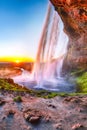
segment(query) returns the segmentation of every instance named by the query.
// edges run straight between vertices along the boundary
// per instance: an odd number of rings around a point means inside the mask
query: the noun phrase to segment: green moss
[[[43,90],[39,91],[41,90],[37,91],[33,90],[32,93],[32,94],[38,96],[36,97],[47,98],[45,99],[49,98],[53,98],[57,96],[66,97],[70,95],[70,92],[68,95],[68,93],[54,92],[49,92],[45,90]]]
[[[79,69],[77,70],[73,70],[75,71],[71,72],[71,76],[76,76],[80,75],[86,71],[83,69]]]
[[[87,72],[85,72],[85,73],[78,77],[76,81],[77,81],[78,89],[79,92],[83,93],[87,93]]]
[[[35,90],[31,90],[28,92],[32,95],[43,98],[52,98],[58,95],[58,93],[54,92],[49,92],[45,90],[37,90],[39,91]]]
[[[46,98],[52,98],[58,95],[57,93],[50,93],[52,94],[48,94]]]
[[[18,96],[13,99],[15,102],[22,102],[22,100],[21,96]]]
[[[5,79],[0,79],[0,89],[8,90],[15,91],[24,91],[22,92],[27,91],[29,91],[27,89],[22,87],[23,86],[18,85],[13,82],[11,81],[13,80]]]

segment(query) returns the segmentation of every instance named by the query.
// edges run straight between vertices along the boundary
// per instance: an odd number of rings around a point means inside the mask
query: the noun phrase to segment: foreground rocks
[[[24,118],[29,122],[33,124],[36,124],[40,122],[42,116],[40,112],[36,110],[30,109],[28,109],[28,110],[24,112]]]
[[[2,97],[0,97],[0,106],[4,105],[5,103],[5,99]]]
[[[50,99],[39,98],[32,96],[28,95],[30,94],[23,94],[25,95],[21,96],[22,100],[22,102],[14,102],[14,92],[10,93],[1,93],[0,98],[5,103],[2,105],[0,105],[0,130],[22,130],[87,130],[87,96],[77,96],[69,97],[71,96],[63,97],[57,96],[57,97]]]

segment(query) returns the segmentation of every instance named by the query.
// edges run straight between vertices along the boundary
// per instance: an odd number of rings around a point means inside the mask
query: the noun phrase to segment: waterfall
[[[26,88],[37,89],[43,89],[51,91],[66,92],[71,92],[75,91],[74,85],[61,76],[63,63],[65,57],[67,53],[68,39],[67,35],[63,32],[64,27],[63,23],[60,17],[56,11],[53,8],[51,4],[49,4],[45,21],[41,36],[40,41],[38,47],[36,58],[36,63],[35,61],[34,67],[32,73],[33,74],[29,74],[26,70],[22,69],[21,68],[22,74],[22,75],[14,77],[13,78],[14,82],[18,83],[19,84],[28,87]]]
[[[61,77],[62,68],[63,64],[64,57],[65,57],[67,52],[68,38],[66,34],[64,33],[63,28],[64,28],[63,23],[60,17],[56,11],[54,10],[53,9],[51,4],[49,4],[46,18],[42,33],[38,49],[37,53],[36,60],[33,71],[34,78],[37,82],[37,84],[39,84],[43,82],[45,80],[57,79]]]

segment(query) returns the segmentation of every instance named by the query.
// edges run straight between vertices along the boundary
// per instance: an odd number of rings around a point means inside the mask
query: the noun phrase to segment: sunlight
[[[20,62],[20,60],[15,60],[15,61],[18,65]]]
[[[23,57],[17,56],[13,56],[1,57],[0,55],[0,62],[13,62],[17,63],[24,62],[34,62],[36,60],[34,58],[28,57]]]

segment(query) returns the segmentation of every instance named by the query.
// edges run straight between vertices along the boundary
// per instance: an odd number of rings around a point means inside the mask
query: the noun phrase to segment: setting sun
[[[17,64],[21,62],[18,60],[15,61]]]

